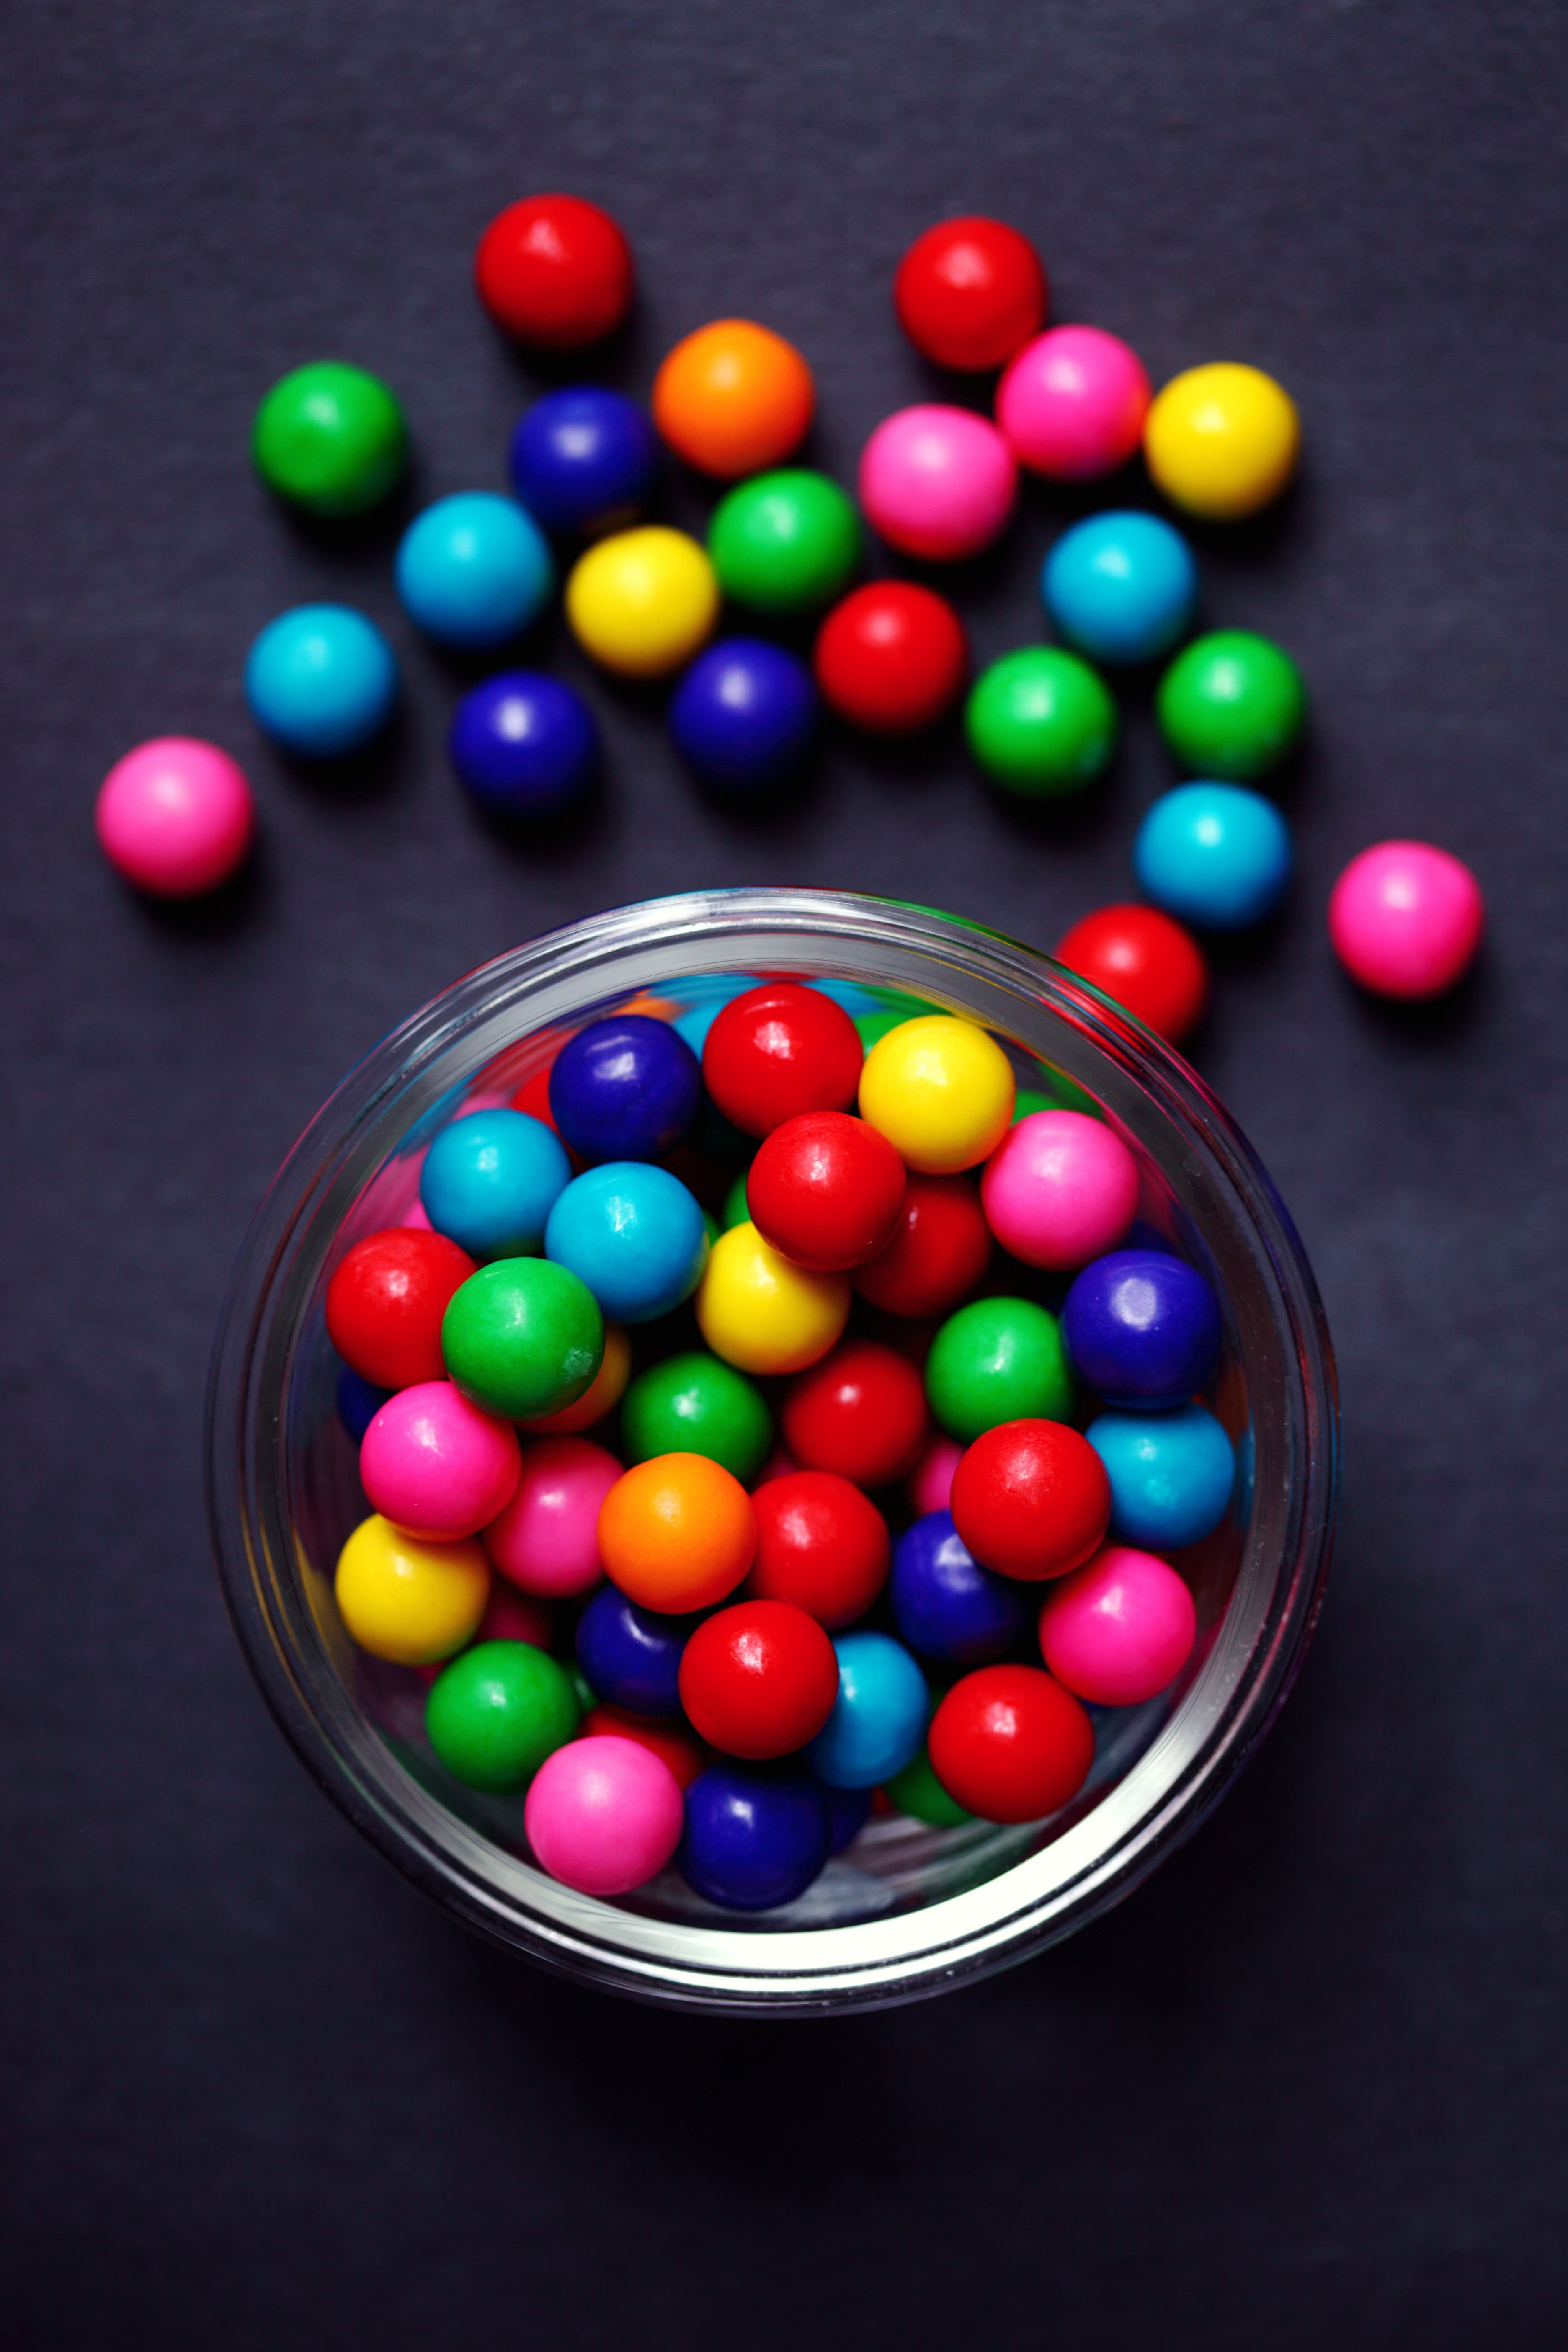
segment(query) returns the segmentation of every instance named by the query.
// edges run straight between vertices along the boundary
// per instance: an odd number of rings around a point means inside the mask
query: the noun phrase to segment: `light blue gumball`
[[[1117,1540],[1142,1549],[1163,1551],[1181,1549],[1208,1535],[1226,1515],[1235,1483],[1237,1466],[1230,1439],[1219,1422],[1200,1404],[1190,1403],[1167,1412],[1105,1412],[1090,1424],[1085,1434],[1105,1466],[1111,1491],[1110,1533]]]
[[[547,541],[531,517],[513,499],[488,492],[468,492],[443,498],[420,514],[404,535],[395,564],[397,592],[409,615],[430,637],[455,646],[477,650],[502,644],[530,625],[546,604],[554,585],[554,562]]]
[[[540,1254],[551,1208],[571,1181],[571,1162],[558,1137],[540,1120],[510,1108],[491,1108],[454,1119],[430,1145],[421,1171],[420,1197],[432,1226],[479,1260]]]
[[[1143,820],[1134,843],[1134,866],[1141,887],[1157,907],[1200,929],[1237,930],[1261,919],[1276,908],[1288,887],[1293,864],[1289,829],[1278,809],[1259,793],[1226,782],[1196,781],[1178,785],[1156,801]]]
[[[1137,510],[1116,510],[1094,516],[1069,529],[1049,551],[1042,572],[1042,593],[1047,613],[1068,643],[1092,658],[1110,664],[1136,664],[1156,660],[1170,651],[1192,625],[1197,604],[1198,575],[1193,554],[1180,533],[1160,518]]]
[[[639,1324],[668,1312],[694,1292],[704,1270],[709,1244],[702,1211],[690,1192],[672,1173],[651,1162],[621,1160],[604,1163],[574,1179],[559,1195],[550,1212],[544,1240],[545,1255],[577,1276],[594,1295],[607,1320]]]
[[[398,684],[395,660],[385,636],[367,616],[350,607],[330,603],[297,607],[279,616],[263,629],[252,645],[246,665],[245,689],[253,716],[265,732],[289,751],[310,758],[333,758],[360,750],[381,731],[391,715]]]
[[[820,1780],[835,1788],[872,1788],[890,1778],[912,1759],[925,1735],[930,1699],[923,1674],[907,1648],[889,1636],[875,1631],[838,1634],[833,1642],[839,1666],[839,1694],[826,1726],[805,1751],[805,1760]]]

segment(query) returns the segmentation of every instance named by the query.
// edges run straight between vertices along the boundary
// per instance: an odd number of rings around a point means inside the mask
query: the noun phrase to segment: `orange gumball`
[[[724,320],[698,330],[674,347],[661,365],[652,389],[652,416],[660,434],[676,452],[697,468],[723,479],[734,479],[782,464],[801,443],[812,421],[816,388],[810,368],[794,345],[764,327],[743,320]]]
[[[628,1469],[607,1493],[600,1510],[597,1531],[600,1558],[610,1579],[632,1601],[659,1613],[679,1614],[710,1607],[725,1599],[747,1574],[758,1533],[751,1499],[741,1482],[716,1462],[693,1453],[668,1453]]]

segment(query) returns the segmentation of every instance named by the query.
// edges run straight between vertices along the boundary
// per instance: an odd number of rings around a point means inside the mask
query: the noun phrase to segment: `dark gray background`
[[[318,0],[107,6],[9,5],[0,71],[4,551],[6,1401],[3,1682],[5,2336],[30,2347],[1545,2347],[1563,2337],[1563,1645],[1564,1072],[1564,19],[1552,5],[1159,0],[775,6]],[[534,379],[490,333],[468,285],[476,235],[505,201],[556,184],[610,205],[637,247],[642,302],[612,372],[637,390],[671,339],[716,313],[752,313],[800,341],[819,374],[818,457],[845,475],[872,423],[933,383],[895,331],[888,285],[903,245],[944,210],[995,210],[1038,239],[1065,317],[1127,335],[1156,376],[1220,355],[1276,370],[1304,411],[1305,477],[1277,519],[1202,547],[1208,613],[1279,634],[1313,693],[1312,744],[1290,788],[1301,869],[1289,919],[1227,963],[1196,1059],[1247,1126],[1299,1217],[1338,1340],[1348,1427],[1342,1542],[1321,1633],[1282,1724],[1223,1811],[1142,1894],[1066,1948],[961,1996],[881,2017],[776,2028],[672,2019],[559,1988],[468,1939],[402,1885],[309,1787],[247,1682],[206,1564],[197,1434],[207,1340],[237,1239],[270,1171],[347,1065],[456,972],[548,926],[644,893],[721,881],[846,884],[948,906],[1040,943],[1128,886],[1132,826],[1165,773],[1143,709],[1092,812],[1031,829],[993,803],[950,738],[910,758],[830,743],[816,786],[782,814],[745,821],[700,802],[664,746],[656,698],[593,683],[611,772],[592,824],[531,849],[497,843],[446,772],[440,740],[457,681],[395,611],[387,530],[340,545],[291,527],[250,478],[246,439],[258,395],[286,367],[331,352],[383,371],[408,404],[421,496],[504,480],[505,436]],[[134,740],[180,730],[230,745],[256,780],[264,836],[255,877],[211,911],[172,916],[133,901],[96,856],[89,812],[100,774]],[[1409,831],[1472,860],[1493,913],[1483,970],[1451,1008],[1405,1017],[1356,999],[1331,965],[1321,919],[1331,877],[1359,845]],[[239,690],[250,636],[282,604],[324,593],[360,600],[391,628],[408,689],[392,751],[339,783],[294,772],[255,737]],[[1038,635],[1035,568],[1068,504],[1032,494],[1020,529],[961,589],[980,657]]]

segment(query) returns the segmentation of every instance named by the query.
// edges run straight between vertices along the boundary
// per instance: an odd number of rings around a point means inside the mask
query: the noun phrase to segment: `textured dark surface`
[[[1078,5],[33,5],[7,8],[0,90],[6,1058],[3,1970],[9,2184],[0,2203],[6,2340],[65,2347],[868,2346],[1549,2347],[1563,2338],[1564,1633],[1564,22],[1552,5],[1078,0]],[[891,322],[889,274],[907,240],[944,209],[997,210],[1040,240],[1058,309],[1127,334],[1156,374],[1226,354],[1277,370],[1305,411],[1306,476],[1277,519],[1202,550],[1210,614],[1279,633],[1313,690],[1314,736],[1293,789],[1301,882],[1279,933],[1230,960],[1198,1058],[1272,1166],[1317,1263],[1340,1352],[1348,1428],[1342,1544],[1321,1640],[1271,1743],[1217,1818],[1141,1895],[1058,1954],[946,2001],[871,2019],[771,2029],[676,2020],[559,1989],[468,1940],[403,1886],[309,1787],[253,1695],[217,1604],[199,1511],[198,1421],[207,1340],[237,1237],[274,1164],[345,1066],[455,972],[548,925],[637,895],[729,879],[850,885],[949,906],[1041,943],[1128,884],[1131,831],[1164,772],[1144,710],[1091,817],[1030,830],[993,804],[950,740],[910,759],[830,746],[816,789],[786,814],[744,822],[702,804],[674,766],[653,699],[594,683],[612,772],[593,826],[531,851],[500,847],[461,802],[440,753],[455,680],[395,612],[384,535],[342,545],[291,528],[250,480],[244,449],[257,396],[288,365],[331,352],[384,371],[408,403],[423,494],[503,481],[504,436],[531,381],[477,311],[468,257],[502,202],[554,184],[607,202],[635,241],[645,296],[614,377],[640,391],[670,339],[715,313],[752,312],[801,341],[820,376],[819,456],[843,473],[877,417],[930,383]],[[92,848],[90,799],[110,760],[144,735],[184,729],[232,746],[256,779],[265,835],[256,876],[210,913],[160,915],[122,893]],[[1365,841],[1411,830],[1473,860],[1495,917],[1483,971],[1452,1008],[1403,1018],[1354,999],[1330,964],[1321,916],[1333,873]],[[238,685],[248,638],[282,604],[325,592],[361,600],[392,628],[408,686],[397,743],[347,783],[298,774],[254,739]],[[963,588],[981,656],[1038,635],[1034,572],[1065,507],[1034,495],[1019,530]]]

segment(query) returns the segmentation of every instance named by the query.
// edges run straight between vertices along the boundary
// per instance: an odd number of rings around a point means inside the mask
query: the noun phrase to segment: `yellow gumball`
[[[1249,515],[1278,497],[1295,472],[1301,434],[1297,407],[1280,385],[1261,371],[1245,364],[1219,362],[1187,370],[1164,386],[1147,411],[1143,445],[1150,472],[1159,488],[1177,505],[1201,519],[1228,520]]]
[[[1016,1080],[1002,1048],[978,1025],[952,1016],[925,1014],[895,1026],[873,1045],[863,1065],[858,1101],[861,1117],[892,1143],[910,1168],[922,1173],[952,1173],[973,1167],[986,1159],[1008,1130],[1015,1105]]]
[[[490,1567],[482,1545],[474,1539],[438,1544],[405,1534],[377,1514],[358,1526],[343,1547],[336,1569],[335,1595],[343,1623],[353,1640],[371,1654],[400,1664],[419,1665],[445,1659],[465,1646],[478,1628],[490,1592]]]
[[[590,548],[576,563],[566,583],[565,608],[570,625],[585,652],[606,667],[627,676],[649,677],[666,675],[687,662],[710,634],[719,612],[720,592],[714,569],[705,551],[689,535],[664,526],[646,526],[615,534]]]
[[[842,1276],[813,1274],[794,1265],[771,1247],[749,1221],[725,1232],[712,1247],[694,1305],[701,1333],[714,1353],[742,1370],[759,1374],[794,1373],[817,1362],[837,1342],[847,1322],[851,1301],[850,1285]]]

